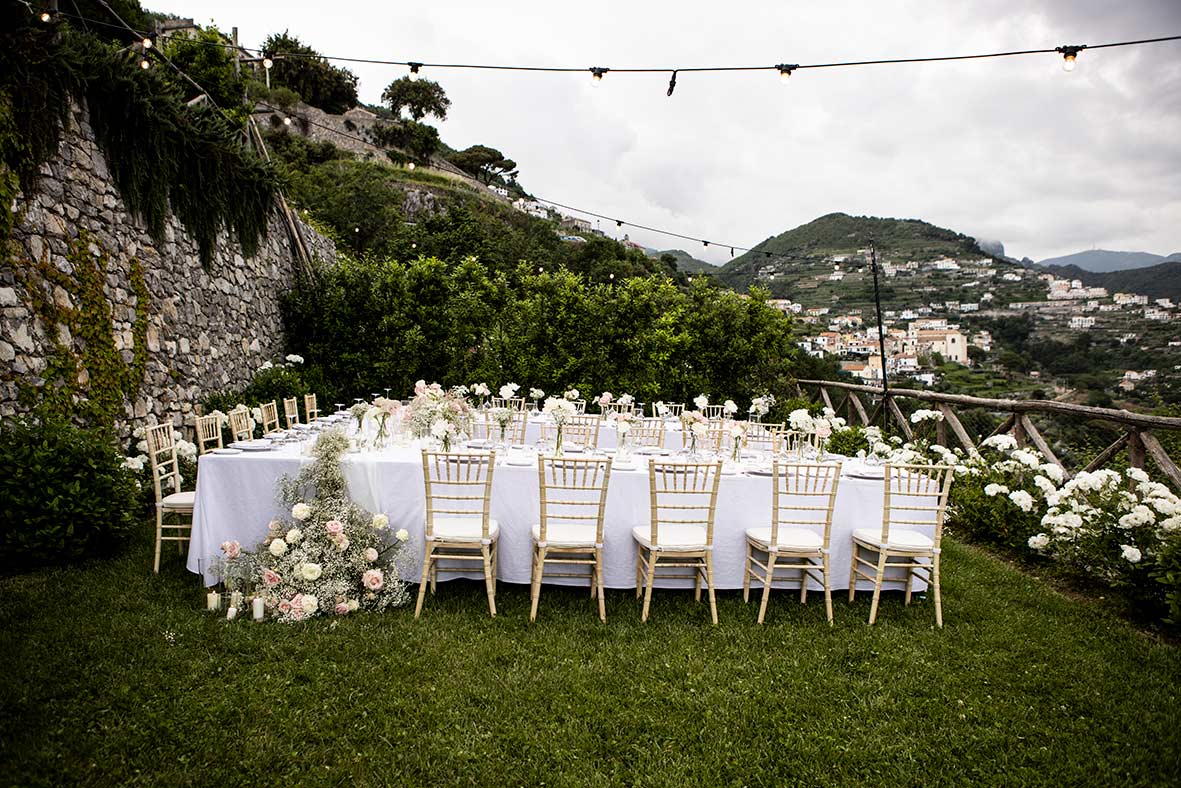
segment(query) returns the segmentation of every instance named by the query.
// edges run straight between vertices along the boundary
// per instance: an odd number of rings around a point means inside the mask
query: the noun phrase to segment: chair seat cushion
[[[560,548],[564,547],[577,548],[593,548],[596,543],[596,527],[592,525],[581,525],[570,523],[556,523],[547,525],[546,543],[549,548]],[[534,523],[531,530],[534,542],[540,542],[540,523]]]
[[[170,494],[166,496],[160,501],[159,505],[162,509],[185,510],[192,510],[195,504],[195,491],[185,491]]]
[[[470,542],[479,543],[482,539],[482,520],[478,517],[435,517],[434,522],[434,537],[437,541]],[[489,519],[489,539],[494,541],[497,537],[499,530],[498,522],[494,519]]]
[[[659,527],[657,535],[657,549],[672,551],[696,551],[703,550],[707,545],[707,533],[705,527],[691,524],[666,524]],[[634,527],[632,532],[635,539],[641,546],[651,549],[651,529],[649,525]]]
[[[933,539],[918,531],[906,529],[890,529],[887,550],[892,550],[912,552],[924,552],[929,551],[934,547]],[[881,540],[881,530],[874,528],[855,529],[853,536],[854,540],[876,549]]]
[[[820,535],[806,528],[780,528],[777,535],[778,541],[777,548],[783,550],[818,552],[823,548],[823,540]],[[748,540],[760,546],[765,548],[770,546],[771,532],[771,526],[747,529],[746,533]]]

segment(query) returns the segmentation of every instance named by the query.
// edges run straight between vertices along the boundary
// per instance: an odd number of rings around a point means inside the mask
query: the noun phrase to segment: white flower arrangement
[[[776,398],[772,395],[767,393],[753,398],[750,406],[749,413],[754,416],[760,418],[765,417],[776,403]]]
[[[257,555],[257,579],[268,609],[280,622],[296,622],[317,615],[347,615],[359,610],[379,610],[409,601],[405,586],[398,578],[403,565],[409,558],[402,539],[387,545],[385,536],[389,521],[385,514],[369,514],[350,500],[340,461],[349,444],[340,430],[330,430],[321,434],[312,450],[316,460],[293,479],[282,480],[279,495],[288,504],[296,525],[287,526],[282,520],[273,520],[268,527],[268,535]]]
[[[490,396],[491,391],[487,383],[481,382],[472,385],[470,389],[471,393],[476,396],[483,397]]]
[[[464,397],[455,393],[444,391],[438,383],[424,384],[420,387],[416,386],[417,395],[410,405],[408,411],[407,422],[412,435],[417,438],[432,436],[441,439],[468,433],[470,428],[471,412],[470,406]],[[443,421],[443,428],[434,426]]]
[[[286,363],[287,362],[290,364],[303,364],[305,360],[303,357],[297,354],[289,354],[285,356]]]
[[[918,409],[911,415],[910,420],[912,423],[917,424],[927,421],[942,421],[944,418],[943,412],[936,410],[922,409]]]
[[[728,418],[732,418],[738,411],[738,405],[731,399],[725,399],[723,406],[723,414]]]
[[[499,396],[504,399],[510,399],[516,397],[520,386],[515,383],[508,383],[499,388]]]
[[[815,421],[806,409],[801,409],[792,410],[788,417],[788,424],[791,429],[808,434],[814,433],[815,427]]]
[[[535,402],[545,397],[545,393],[542,389],[538,388],[531,388],[529,394],[529,398]]]
[[[564,398],[568,401],[576,401],[580,399],[580,394],[579,390],[575,388],[571,388],[564,393]]]
[[[629,407],[633,405],[635,401],[634,397],[630,394],[625,392],[619,396],[618,401],[619,404],[624,407]]]
[[[577,410],[572,400],[565,398],[560,399],[553,397],[549,397],[545,402],[543,408],[543,413],[548,416],[555,425],[561,425],[567,422],[573,416],[577,414]]]
[[[613,402],[614,398],[613,394],[609,391],[604,391],[595,399],[595,403],[601,407],[605,407]]]
[[[700,394],[693,399],[694,404],[698,410],[704,411],[702,410],[709,405],[709,398],[704,394]]]

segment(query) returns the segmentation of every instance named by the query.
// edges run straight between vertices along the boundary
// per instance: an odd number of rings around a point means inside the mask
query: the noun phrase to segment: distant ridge
[[[1177,301],[1181,300],[1181,255],[1174,254],[1159,264],[1147,267],[1098,273],[1084,270],[1076,265],[1064,266],[1038,266],[1061,278],[1080,280],[1086,287],[1106,287],[1110,293],[1119,292],[1129,292],[1148,296],[1153,299],[1162,298],[1169,298]]]
[[[704,273],[717,273],[719,267],[706,261],[694,257],[684,250],[678,249],[665,250],[645,249],[645,253],[650,257],[658,259],[665,255],[669,255],[675,258],[678,271],[689,274]]]
[[[1157,265],[1173,257],[1167,258],[1160,255],[1143,252],[1114,251],[1098,249],[1094,249],[1068,255],[1041,260],[1037,264],[1043,266],[1075,266],[1086,271],[1102,273],[1144,268]]]

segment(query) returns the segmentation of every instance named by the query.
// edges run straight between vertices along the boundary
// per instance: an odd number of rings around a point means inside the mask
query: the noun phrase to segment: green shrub
[[[835,430],[827,442],[826,450],[831,453],[852,457],[856,456],[858,452],[863,450],[869,452],[870,444],[863,427],[854,425],[843,429]]]
[[[66,422],[50,418],[40,422],[30,418],[6,423],[0,430],[0,543],[0,566],[6,572],[43,564],[57,564],[113,554],[125,544],[137,522],[137,487],[108,433],[76,427]]]
[[[264,403],[274,401],[278,408],[281,424],[285,426],[283,399],[297,397],[301,420],[305,419],[303,396],[314,391],[305,382],[303,369],[300,364],[286,363],[262,368],[256,372],[251,381],[243,390],[213,393],[203,400],[203,413],[210,413],[217,409],[227,414],[239,404],[243,404],[252,409]],[[321,412],[325,412],[325,403],[322,399],[319,403]],[[228,428],[223,438],[229,438]]]

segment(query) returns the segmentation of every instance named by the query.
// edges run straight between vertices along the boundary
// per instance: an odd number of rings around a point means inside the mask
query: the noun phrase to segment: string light
[[[141,43],[144,50],[150,50],[153,46],[153,41],[148,37],[144,37]]]
[[[286,126],[291,126],[292,124],[292,119],[289,117],[284,117],[283,120],[283,124]]]
[[[592,67],[589,69],[592,74],[592,86],[600,86],[603,76],[611,69],[602,67]]]
[[[40,13],[39,18],[41,22],[46,23],[50,22],[52,18],[51,14],[46,11]]]
[[[799,64],[780,64],[776,66],[779,73],[779,80],[781,84],[789,84],[791,75],[793,71],[799,68]]]
[[[408,78],[412,81],[417,81],[419,77],[419,71],[423,64],[418,62],[408,62],[409,70]]]
[[[1087,45],[1065,45],[1056,48],[1056,51],[1063,55],[1063,62],[1062,66],[1064,71],[1071,72],[1075,69],[1077,54],[1082,50],[1087,48]]]
[[[677,71],[674,70],[672,73],[666,95],[670,98],[672,96],[676,86],[676,81]]]
[[[408,170],[413,171],[416,167],[416,166],[415,162],[411,161],[407,163],[407,168]]]
[[[263,57],[262,62],[263,68],[269,71],[274,66],[274,61],[269,57]]]
[[[143,58],[140,62],[140,69],[146,70],[150,68],[150,62],[147,58]]]

